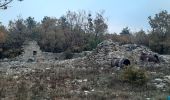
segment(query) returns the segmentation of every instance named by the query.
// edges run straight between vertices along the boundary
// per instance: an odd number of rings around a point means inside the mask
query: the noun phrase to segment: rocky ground
[[[73,59],[65,60],[46,60],[38,62],[36,61],[31,62],[7,59],[1,60],[0,65],[0,96],[1,100],[88,100],[86,99],[93,100],[166,100],[166,98],[170,93],[170,55],[158,55],[161,63],[145,62],[141,62],[139,58],[141,52],[146,52],[156,54],[146,47],[138,45],[133,44],[129,44],[123,45],[124,44],[115,43],[110,40],[107,41],[104,41],[97,46],[97,48],[87,54],[86,56]],[[122,73],[125,69],[111,68],[111,61],[113,57],[122,58],[128,58],[132,62],[131,65],[143,70],[146,71],[148,79],[146,84],[138,86],[133,84],[122,81],[121,77]]]

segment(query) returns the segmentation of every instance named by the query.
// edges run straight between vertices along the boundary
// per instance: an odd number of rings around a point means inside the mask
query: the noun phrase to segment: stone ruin
[[[21,55],[15,58],[19,61],[28,62],[40,62],[49,61],[53,61],[53,62],[57,60],[65,60],[65,54],[63,52],[61,53],[43,52],[41,51],[39,46],[37,42],[35,41],[25,41],[23,46],[22,47],[23,51]],[[87,51],[80,53],[73,53],[73,58],[85,57],[83,56],[85,56]]]
[[[62,62],[63,64],[67,66],[69,66],[77,64],[82,65],[81,63],[79,60],[83,61],[82,62],[91,61],[100,65],[116,66],[121,67],[122,67],[122,64],[126,65],[130,65],[137,64],[140,66],[150,66],[154,64],[159,64],[154,62],[148,62],[152,60],[154,61],[156,59],[149,59],[153,57],[150,57],[150,55],[157,55],[156,57],[158,58],[160,63],[165,62],[169,63],[170,59],[170,57],[160,55],[156,53],[151,51],[150,49],[146,47],[141,45],[131,44],[122,44],[115,42],[114,42],[111,40],[106,40],[98,44],[98,45],[94,50],[90,51],[81,53],[83,54],[74,54],[77,56],[72,60],[67,60],[63,59],[63,53],[55,53],[43,52],[41,51],[39,46],[36,41],[26,41],[23,46],[23,53],[19,56],[15,58],[15,60],[12,60],[10,59],[6,61],[2,61],[8,63],[12,63],[12,64],[6,64],[13,66],[13,63],[15,61],[16,64],[16,61],[19,66],[21,62],[22,63],[39,62],[54,64],[53,63],[59,64],[58,63]],[[150,54],[146,56],[149,58],[147,58],[142,61],[141,58],[141,53],[145,53]],[[80,59],[76,62],[77,61],[76,58]],[[65,64],[63,63],[67,62],[67,64]]]
[[[26,41],[22,47],[23,51],[22,53],[18,58],[23,61],[28,62],[38,61],[36,62],[40,61],[43,61],[44,59],[44,57],[42,51],[41,51],[39,46],[36,41]]]
[[[66,60],[62,58],[63,54],[62,53],[58,54],[56,53],[42,52],[36,41],[27,41],[23,46],[23,53],[19,56],[13,59],[1,60],[0,63],[0,71],[5,73],[8,74],[12,74],[19,73],[23,71],[26,72],[32,70],[32,68],[45,68],[51,66],[55,66],[59,65],[68,68],[82,67],[86,67],[93,63],[93,64],[97,64],[104,67],[106,66],[111,67],[112,66],[122,67],[122,64],[126,65],[130,65],[136,64],[140,66],[158,66],[161,64],[165,64],[170,62],[170,56],[165,55],[160,55],[156,53],[151,51],[151,50],[144,46],[133,44],[124,44],[124,45],[114,42],[111,40],[106,40],[98,44],[98,45],[94,50],[90,51],[83,52],[82,54],[77,54],[79,55],[75,58]],[[149,62],[149,60],[148,59],[150,55],[154,55],[156,54],[160,62],[160,63]],[[140,57],[142,52],[145,53],[149,54],[149,55],[147,59],[145,59],[142,61]],[[111,63],[114,62],[116,63]]]
[[[115,42],[114,42],[111,40],[106,40],[98,44],[97,48],[92,51],[92,52],[88,57],[88,59],[93,61],[99,64],[100,65],[104,65],[113,66],[112,62],[116,62],[118,63],[114,65],[116,66],[120,65],[119,67],[123,66],[120,64],[121,62],[126,63],[128,63],[124,65],[134,64],[138,64],[140,66],[149,66],[159,64],[157,61],[158,58],[161,64],[163,62],[169,62],[165,60],[163,56],[158,54],[158,53],[153,52],[148,48],[144,46],[135,44],[122,44]],[[142,61],[141,58],[141,53],[146,53],[148,55],[146,59]],[[127,59],[131,62],[124,62],[123,59]],[[119,63],[118,61],[119,59]],[[155,57],[157,58],[154,58]]]

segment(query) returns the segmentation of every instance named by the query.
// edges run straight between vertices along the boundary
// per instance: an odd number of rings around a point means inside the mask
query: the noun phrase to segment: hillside
[[[110,40],[106,40],[99,44],[96,49],[87,52],[84,55],[77,58],[69,59],[65,60],[61,59],[54,59],[47,56],[47,52],[45,53],[38,49],[37,45],[30,45],[29,43],[23,47],[24,51],[21,55],[15,58],[11,59],[5,59],[1,60],[0,65],[1,65],[0,70],[1,77],[0,78],[0,98],[3,100],[53,100],[88,100],[86,99],[95,100],[142,100],[146,99],[148,100],[152,99],[157,100],[163,100],[169,95],[170,91],[170,75],[169,73],[170,69],[170,65],[169,63],[170,59],[170,55],[160,55],[151,51],[151,50],[144,46],[133,44],[122,44],[114,42]],[[128,68],[123,68],[111,67],[111,63],[114,58],[126,58],[130,60],[131,64],[126,67],[131,67],[139,71],[145,71],[147,78],[146,83],[138,86],[137,84],[127,82],[122,79],[123,72]],[[159,59],[159,63],[152,62],[148,61],[140,61],[140,55],[142,51],[149,54],[156,54]],[[38,53],[32,55],[28,53],[30,52],[34,53],[26,47],[32,48],[31,50]],[[34,41],[30,43],[36,44]],[[36,47],[36,50],[32,49]]]

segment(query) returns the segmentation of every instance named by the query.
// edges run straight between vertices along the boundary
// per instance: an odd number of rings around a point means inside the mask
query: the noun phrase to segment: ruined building
[[[22,56],[21,54],[19,58],[23,60],[24,61],[30,62],[35,61],[40,61],[44,60],[44,57],[41,50],[40,49],[40,48],[36,41],[26,41],[23,46],[23,51]]]

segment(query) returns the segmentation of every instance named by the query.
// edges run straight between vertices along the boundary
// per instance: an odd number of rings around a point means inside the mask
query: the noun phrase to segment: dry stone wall
[[[30,62],[28,61],[35,61],[44,60],[44,57],[41,50],[40,49],[40,48],[37,43],[36,41],[26,41],[23,46],[23,51],[24,51],[19,57],[20,60],[26,61]]]

